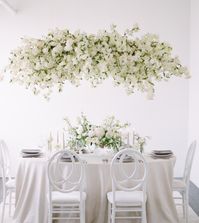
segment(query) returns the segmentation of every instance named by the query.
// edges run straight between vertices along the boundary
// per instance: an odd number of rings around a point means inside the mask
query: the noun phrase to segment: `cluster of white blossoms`
[[[26,38],[22,39],[22,45],[11,53],[10,61],[7,69],[11,74],[11,82],[17,82],[25,86],[32,89],[35,94],[42,92],[48,98],[54,87],[58,87],[61,92],[66,80],[79,87],[81,80],[85,79],[95,87],[106,79],[111,78],[116,86],[120,85],[124,87],[129,95],[136,90],[147,93],[148,98],[152,98],[154,93],[154,85],[156,81],[166,80],[173,76],[189,76],[186,67],[182,66],[178,58],[172,56],[172,47],[166,43],[159,40],[158,36],[151,34],[146,34],[140,37],[133,35],[140,30],[138,26],[134,26],[131,30],[128,30],[121,34],[116,30],[116,26],[113,25],[110,31],[103,30],[98,32],[96,35],[79,32],[72,33],[68,30],[64,30],[56,29],[40,39]]]
[[[115,150],[117,150],[123,145],[122,136],[122,130],[123,130],[129,126],[129,124],[127,123],[121,124],[120,120],[116,120],[114,116],[109,117],[105,119],[101,125],[95,125],[90,122],[85,115],[82,114],[81,116],[77,118],[77,125],[72,125],[70,121],[67,118],[65,119],[66,123],[67,143],[67,145],[70,149],[79,151],[80,150],[92,146],[103,148],[111,148]]]

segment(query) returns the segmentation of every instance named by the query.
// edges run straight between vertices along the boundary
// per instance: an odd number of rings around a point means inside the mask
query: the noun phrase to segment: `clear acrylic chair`
[[[14,202],[15,196],[15,190],[16,188],[15,183],[15,179],[11,178],[10,167],[10,157],[9,150],[5,142],[6,141],[1,140],[0,143],[0,165],[2,176],[3,197],[2,209],[1,222],[2,223],[4,222],[5,208],[6,205],[9,205],[9,216],[11,216],[12,208],[15,204],[15,200]],[[8,201],[7,202],[8,195],[9,197]]]
[[[51,158],[48,163],[49,194],[48,196],[49,206],[49,212],[48,219],[49,223],[56,219],[63,219],[78,220],[82,223],[85,223],[85,206],[86,194],[83,190],[84,170],[84,164],[76,153],[68,150],[63,150],[54,154]]]
[[[115,223],[116,219],[119,222],[124,219],[140,219],[141,223],[146,223],[146,198],[147,200],[146,190],[147,165],[144,158],[141,153],[131,148],[127,148],[120,151],[116,154],[112,160],[110,168],[111,175],[112,181],[112,191],[107,193],[108,205],[108,223]]]
[[[186,159],[183,176],[182,178],[174,178],[173,183],[173,197],[176,202],[177,207],[179,205],[183,207],[183,215],[186,223],[188,223],[189,216],[188,212],[189,200],[189,191],[190,177],[193,160],[196,148],[196,141],[193,141],[191,144],[187,153]]]

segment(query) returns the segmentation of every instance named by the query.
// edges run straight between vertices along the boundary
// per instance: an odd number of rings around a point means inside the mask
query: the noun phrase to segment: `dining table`
[[[48,183],[47,168],[49,157],[44,155],[43,157],[33,158],[22,158],[21,156],[17,171],[16,180],[16,199],[15,210],[13,218],[14,223],[48,223],[48,196],[47,196],[49,188]],[[147,200],[146,205],[147,223],[178,223],[179,221],[175,204],[173,199],[172,192],[173,170],[176,159],[174,155],[170,158],[154,158],[146,154],[144,156],[148,167],[147,182]],[[85,167],[85,182],[84,189],[87,195],[86,202],[86,223],[108,223],[108,211],[107,192],[111,191],[110,159],[106,159],[102,156],[90,154],[83,154],[79,157],[86,162]],[[63,222],[78,222],[74,220],[68,221]],[[133,222],[132,220],[128,220],[125,222]]]

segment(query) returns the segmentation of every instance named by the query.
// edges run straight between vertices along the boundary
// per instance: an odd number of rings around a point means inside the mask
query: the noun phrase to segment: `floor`
[[[199,223],[199,216],[196,215],[194,211],[190,208],[189,211],[189,223]],[[180,219],[180,223],[183,223],[184,222],[182,216],[182,209],[180,208],[178,208],[178,211]]]
[[[196,215],[194,211],[190,208],[189,213],[189,217],[190,219],[189,223],[199,223],[199,216]],[[8,214],[6,209],[5,219],[4,223],[13,223],[12,219],[8,217]],[[179,215],[180,219],[180,223],[183,223],[184,222],[182,216],[182,208],[179,207],[178,210]],[[0,191],[0,202],[1,200],[1,189]],[[0,189],[1,187],[1,181],[0,183]],[[0,209],[1,211],[1,207]]]
[[[189,223],[199,223],[199,217],[195,214],[191,208],[190,207],[189,215],[190,213],[189,217],[190,215],[190,219]],[[8,217],[8,214],[6,213],[5,221],[3,222],[8,223],[13,223],[12,219]],[[182,218],[182,213],[180,209],[180,207],[178,211],[179,213],[180,219],[180,223],[183,223],[184,222]]]

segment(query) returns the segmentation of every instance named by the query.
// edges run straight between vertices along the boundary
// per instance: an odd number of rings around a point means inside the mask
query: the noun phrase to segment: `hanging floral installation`
[[[123,86],[128,94],[133,94],[136,90],[146,93],[148,98],[152,98],[154,94],[154,86],[157,81],[167,80],[173,76],[184,77],[189,77],[187,68],[182,65],[177,57],[172,57],[172,48],[169,44],[160,41],[157,35],[151,34],[145,34],[141,36],[135,36],[139,29],[137,25],[121,34],[117,30],[114,24],[109,31],[105,30],[100,31],[95,35],[77,31],[72,33],[68,30],[64,30],[56,29],[50,32],[45,36],[39,39],[31,38],[23,38],[21,46],[11,52],[10,60],[6,70],[11,74],[11,82],[16,82],[23,85],[27,88],[32,89],[35,94],[41,93],[48,99],[55,86],[61,92],[66,81],[78,87],[83,79],[89,81],[94,88],[106,79],[112,79],[115,86]]]

